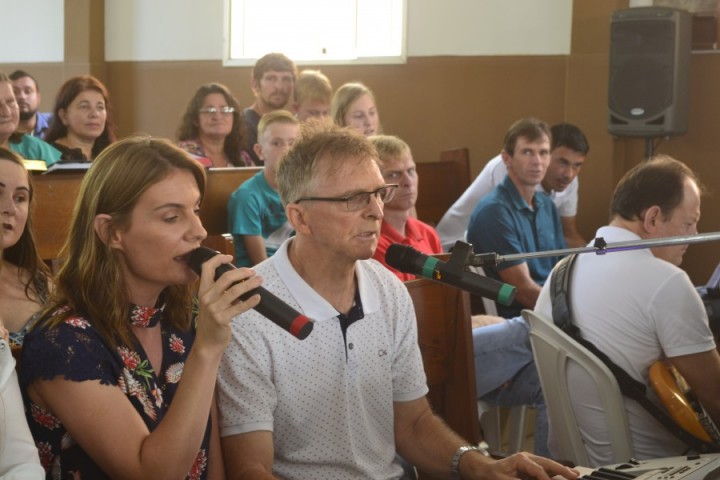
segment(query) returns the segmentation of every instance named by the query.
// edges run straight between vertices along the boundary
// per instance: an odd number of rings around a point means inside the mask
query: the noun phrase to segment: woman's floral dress
[[[122,390],[144,421],[151,432],[157,427],[171,404],[183,372],[183,368],[194,339],[194,331],[184,332],[162,324],[163,359],[160,375],[154,372],[142,347],[137,342],[135,348],[120,347],[110,349],[85,317],[79,315],[69,315],[63,323],[54,328],[36,328],[25,336],[20,373],[20,381],[23,392],[27,419],[48,478],[77,479],[94,479],[109,478],[73,439],[56,416],[47,410],[31,401],[27,395],[27,386],[37,379],[52,379],[59,376],[77,382],[98,380],[103,384],[116,386]],[[149,327],[156,326],[163,316],[163,308],[140,307],[132,305],[130,311],[131,325]],[[208,453],[211,425],[209,418],[201,447],[187,479],[203,479],[207,478]],[[65,313],[68,309],[59,309],[57,314]]]

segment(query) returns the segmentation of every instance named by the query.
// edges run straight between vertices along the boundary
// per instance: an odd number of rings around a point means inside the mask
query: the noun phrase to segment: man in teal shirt
[[[551,133],[547,124],[537,119],[521,119],[512,126],[506,135],[502,156],[508,171],[506,178],[487,196],[479,202],[472,214],[467,232],[468,241],[473,244],[476,253],[496,253],[500,255],[518,254],[566,248],[561,219],[551,198],[535,189],[544,177],[550,161],[550,147]],[[486,269],[488,276],[515,286],[517,290],[515,301],[511,306],[498,305],[498,313],[505,318],[518,317],[523,308],[533,309],[540,290],[551,270],[560,257],[553,256],[532,259],[507,261]]]

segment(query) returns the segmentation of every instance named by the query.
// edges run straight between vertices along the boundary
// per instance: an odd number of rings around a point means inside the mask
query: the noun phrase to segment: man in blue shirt
[[[20,120],[18,128],[19,132],[43,139],[46,131],[49,127],[52,114],[48,112],[38,112],[38,106],[41,100],[38,84],[34,77],[25,71],[21,70],[15,70],[9,77],[12,82],[13,89],[19,109],[20,115]]]
[[[550,162],[550,128],[545,122],[532,118],[516,121],[506,135],[502,155],[508,173],[505,179],[487,196],[480,201],[471,215],[467,236],[476,253],[496,253],[500,255],[517,254],[566,248],[561,219],[551,199],[546,195],[536,191],[536,187],[543,179]],[[505,318],[517,317],[523,308],[533,309],[543,283],[559,258],[554,256],[533,259],[508,261],[487,269],[488,276],[517,287],[515,302],[510,307],[498,305],[498,313]]]

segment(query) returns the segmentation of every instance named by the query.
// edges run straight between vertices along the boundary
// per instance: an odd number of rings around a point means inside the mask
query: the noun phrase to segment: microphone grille
[[[385,260],[388,265],[399,271],[407,273],[414,273],[414,260],[419,252],[415,251],[413,248],[406,245],[398,244],[391,244],[388,248],[385,256]]]
[[[194,272],[200,275],[201,271],[201,267],[203,263],[218,254],[219,252],[207,247],[201,246],[191,252],[188,259],[188,263]]]

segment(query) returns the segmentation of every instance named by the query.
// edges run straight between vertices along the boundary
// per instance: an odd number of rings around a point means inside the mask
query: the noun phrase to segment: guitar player
[[[686,273],[679,269],[687,244],[647,249],[639,249],[601,255],[589,254],[577,255],[569,287],[573,320],[583,338],[589,340],[636,380],[648,384],[648,372],[651,364],[666,358],[685,379],[716,424],[720,422],[720,361],[703,303]],[[618,183],[612,199],[610,224],[599,229],[596,235],[611,243],[697,234],[696,226],[700,216],[700,198],[702,189],[695,174],[683,163],[667,156],[659,156],[635,166]],[[612,463],[610,444],[597,393],[588,379],[570,370],[569,384],[573,386],[572,397],[591,462],[594,466]],[[636,459],[645,459],[680,455],[688,448],[661,425],[642,406],[627,399],[625,403]],[[535,309],[543,317],[552,318],[550,278],[542,290]],[[550,431],[549,445],[552,453],[553,435]]]

